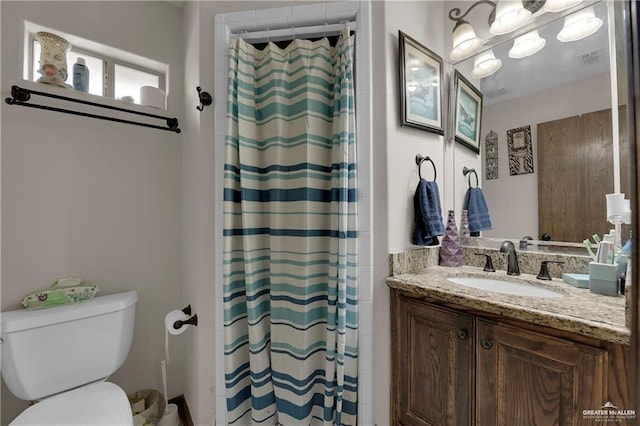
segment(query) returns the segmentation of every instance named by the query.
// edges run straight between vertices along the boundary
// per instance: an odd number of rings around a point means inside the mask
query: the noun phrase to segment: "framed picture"
[[[516,175],[533,173],[534,171],[531,135],[531,129],[529,125],[518,128],[507,130],[507,141],[509,157],[509,165],[510,175]]]
[[[442,58],[403,32],[399,30],[400,76],[400,89],[401,119],[402,125],[417,128],[442,135],[444,133],[442,121],[442,97],[443,79],[442,74],[443,62]]]
[[[482,115],[482,95],[479,90],[472,85],[457,69],[454,78],[454,89],[455,99],[454,104],[455,108],[454,119],[454,127],[453,131],[455,140],[477,153],[480,153],[480,130]]]

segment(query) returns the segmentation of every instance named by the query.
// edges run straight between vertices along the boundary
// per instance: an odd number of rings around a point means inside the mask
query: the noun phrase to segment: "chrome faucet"
[[[515,246],[512,241],[506,240],[501,243],[500,249],[500,253],[508,253],[507,274],[510,275],[516,275],[514,276],[520,275],[519,267],[518,262]]]

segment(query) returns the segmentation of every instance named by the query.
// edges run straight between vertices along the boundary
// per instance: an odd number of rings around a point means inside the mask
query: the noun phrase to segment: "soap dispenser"
[[[89,88],[89,70],[85,63],[85,59],[81,57],[77,57],[77,62],[73,66],[73,85],[74,89],[83,92],[87,93]]]

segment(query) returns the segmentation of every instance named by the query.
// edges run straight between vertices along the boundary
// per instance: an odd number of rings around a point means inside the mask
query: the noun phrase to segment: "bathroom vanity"
[[[562,425],[590,423],[594,421],[590,410],[599,410],[609,402],[621,410],[632,408],[628,384],[630,334],[625,325],[625,298],[597,295],[571,286],[556,278],[543,283],[526,273],[514,279],[501,271],[487,273],[476,267],[451,268],[432,266],[422,271],[391,276],[386,282],[391,289],[392,348],[392,425]],[[487,277],[500,280],[525,282],[557,292],[562,296],[547,298],[498,293],[455,284],[449,279],[456,276]],[[631,424],[624,419],[619,424]]]

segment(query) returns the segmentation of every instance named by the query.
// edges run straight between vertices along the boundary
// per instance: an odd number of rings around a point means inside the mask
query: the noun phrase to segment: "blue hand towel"
[[[492,226],[486,202],[482,190],[478,187],[470,187],[467,191],[463,205],[463,209],[468,210],[469,230],[477,236],[480,231],[492,229]]]
[[[414,196],[414,212],[415,216],[412,243],[416,245],[438,245],[439,243],[437,236],[444,235],[444,225],[442,219],[439,192],[438,187],[435,181],[428,181],[421,179],[418,184]]]

